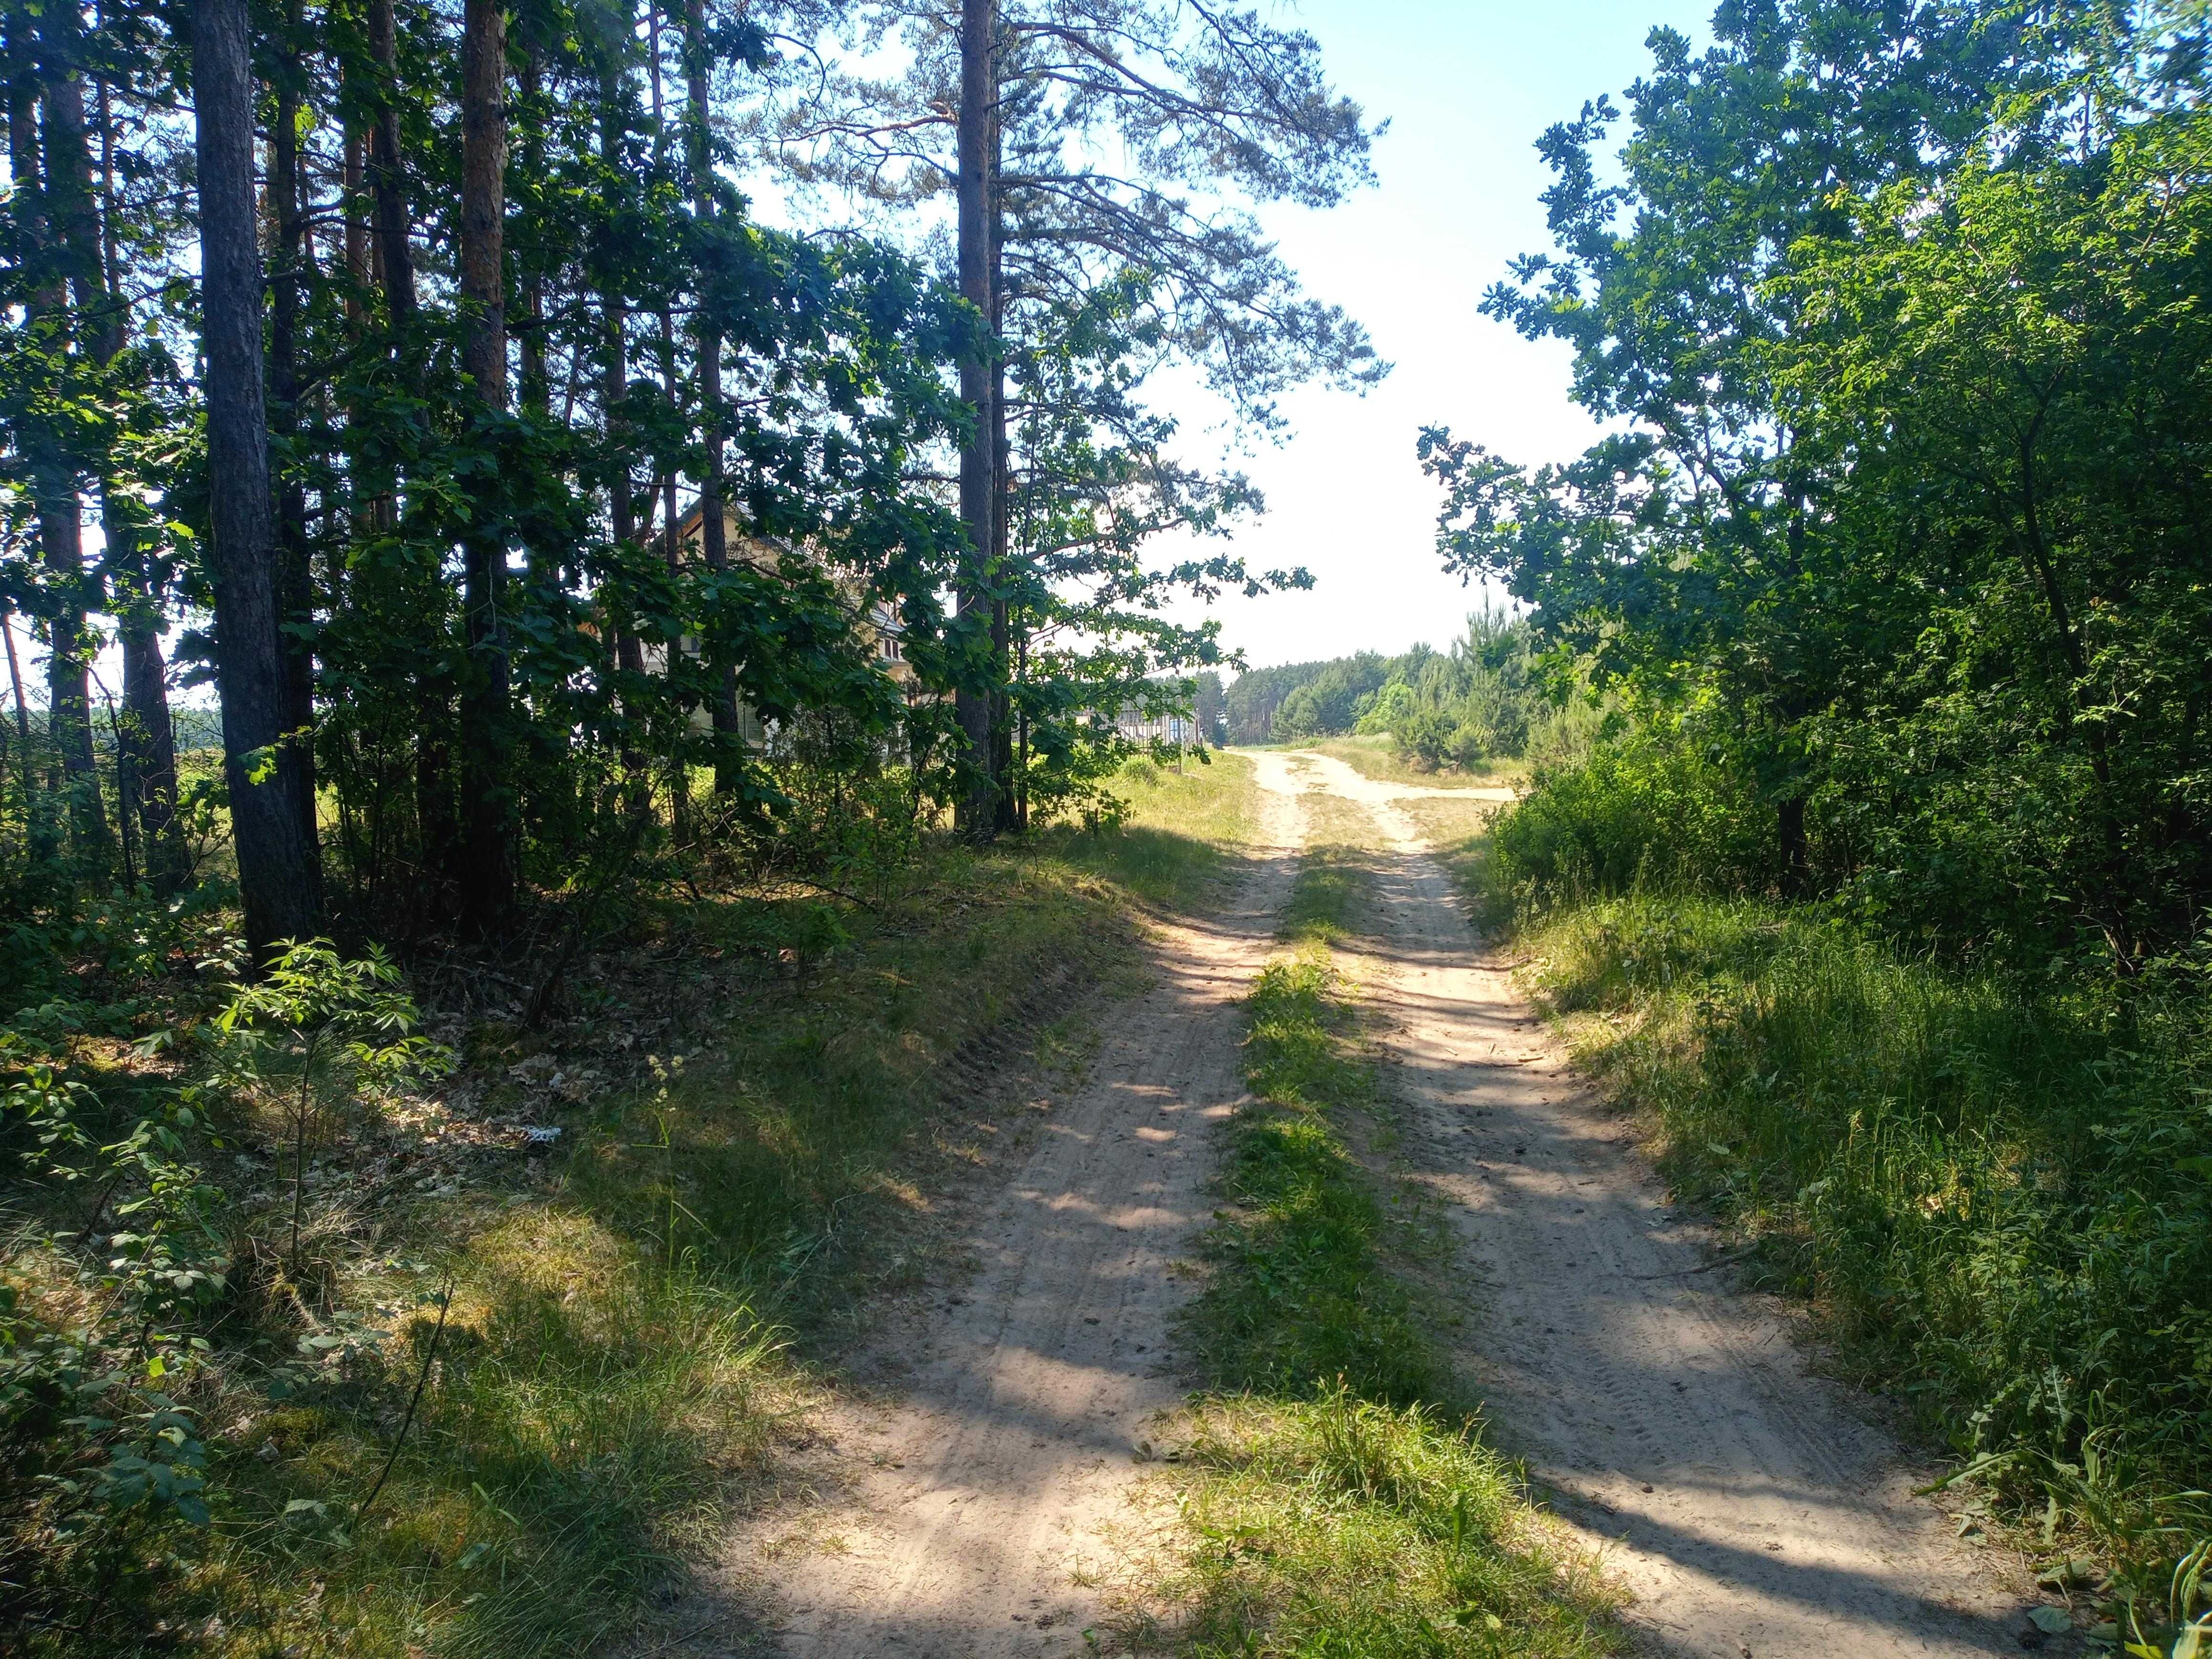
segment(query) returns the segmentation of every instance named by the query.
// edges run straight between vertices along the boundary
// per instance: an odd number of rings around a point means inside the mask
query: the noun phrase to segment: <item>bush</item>
[[[1709,892],[1740,892],[1765,887],[1773,864],[1761,827],[1771,817],[1747,779],[1696,750],[1679,732],[1645,730],[1597,744],[1577,763],[1539,772],[1529,794],[1498,817],[1494,830],[1492,883],[1522,903],[1575,894],[1620,894],[1639,885]]]
[[[1354,726],[1356,735],[1375,735],[1395,732],[1403,722],[1414,714],[1416,707],[1413,689],[1402,680],[1394,680],[1375,693]]]
[[[1473,768],[1486,757],[1487,747],[1479,729],[1444,710],[1427,708],[1413,711],[1398,724],[1395,732],[1399,750],[1427,770],[1435,770],[1447,765]]]

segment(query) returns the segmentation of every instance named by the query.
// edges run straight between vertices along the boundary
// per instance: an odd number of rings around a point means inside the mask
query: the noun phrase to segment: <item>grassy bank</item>
[[[1607,1600],[1584,1564],[1560,1552],[1525,1500],[1515,1470],[1483,1443],[1404,1270],[1420,1250],[1389,1184],[1358,1153],[1376,1140],[1377,1074],[1358,1045],[1356,1006],[1331,947],[1354,934],[1368,884],[1362,854],[1339,844],[1310,853],[1283,920],[1284,952],[1267,965],[1250,994],[1247,1075],[1255,1097],[1230,1127],[1219,1218],[1206,1243],[1210,1280],[1189,1314],[1188,1339],[1211,1389],[1188,1415],[1176,1492],[1182,1540],[1173,1571],[1150,1589],[1129,1628],[1136,1646],[1206,1659],[1238,1656],[1589,1655],[1612,1650]]]
[[[1493,919],[1514,916],[1534,988],[1571,1039],[1578,1063],[1639,1117],[1676,1191],[1708,1206],[1754,1249],[1746,1271],[1811,1308],[1834,1365],[1856,1383],[1892,1395],[1964,1474],[1980,1521],[2045,1553],[2051,1588],[2141,1624],[2147,1652],[2166,1653],[2176,1620],[2206,1605],[2185,1559],[2212,1528],[2212,1345],[2203,1312],[2212,1275],[2212,1006],[2186,975],[2117,992],[2059,981],[2032,985],[1906,957],[1820,912],[1753,899],[1580,890],[1514,866],[1512,824],[1496,868],[1479,833],[1446,845],[1446,854]],[[1539,799],[1545,825],[1573,817],[1571,791]]]
[[[1006,1133],[1006,1086],[1052,1058],[1085,990],[1129,965],[1143,911],[1206,904],[1252,813],[1249,764],[1225,757],[1206,770],[1126,781],[1131,811],[1118,832],[1050,832],[988,852],[939,843],[861,898],[810,890],[702,895],[640,910],[622,942],[576,969],[568,1016],[533,1031],[495,983],[473,1006],[430,1000],[427,1025],[459,1061],[444,1081],[362,1089],[294,1137],[284,1078],[201,1097],[221,1144],[197,1120],[177,1132],[226,1190],[198,1187],[222,1291],[187,1310],[162,1374],[132,1385],[145,1424],[102,1443],[159,1468],[130,1488],[64,1423],[68,1388],[100,1384],[95,1365],[142,1363],[73,1336],[105,1319],[118,1292],[70,1245],[80,1197],[32,1179],[9,1184],[16,1228],[4,1261],[8,1467],[0,1487],[1,1613],[32,1654],[527,1655],[581,1651],[649,1623],[653,1592],[775,1480],[781,1448],[803,1433],[824,1357],[864,1318],[870,1291],[927,1269],[937,1194]],[[82,1038],[74,1067],[120,1121],[152,1065],[118,1039]],[[159,1064],[210,1077],[220,1052],[201,1019]],[[549,1150],[529,1150],[523,1128],[559,1132]],[[35,1149],[11,1114],[9,1157]]]

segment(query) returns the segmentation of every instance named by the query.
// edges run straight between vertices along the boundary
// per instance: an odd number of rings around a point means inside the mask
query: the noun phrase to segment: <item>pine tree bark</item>
[[[367,191],[366,143],[360,131],[349,125],[343,143],[343,255],[349,285],[343,302],[349,322],[357,325],[362,318],[362,295],[370,283],[369,229],[361,208]]]
[[[49,723],[68,794],[73,859],[82,873],[97,883],[106,880],[114,850],[96,767],[89,704],[89,660],[94,647],[88,617],[99,601],[99,583],[85,568],[79,478],[87,460],[50,435],[32,447],[31,470],[47,589]],[[77,15],[70,5],[50,7],[39,15],[42,166],[40,182],[57,282],[45,290],[46,306],[33,297],[31,313],[56,319],[82,348],[91,348],[107,323],[98,229],[92,198]],[[64,296],[75,314],[64,314]]]
[[[44,272],[47,226],[42,202],[37,124],[38,85],[28,14],[20,9],[0,14],[0,29],[4,29],[9,154],[12,186],[9,207],[19,261],[36,273],[26,308],[33,313],[54,308],[59,302]],[[43,789],[42,768],[33,758],[27,717],[24,714],[21,672],[11,632],[7,640],[11,674],[22,725],[22,763],[30,858],[33,865],[49,865],[59,854],[59,840],[51,799]],[[32,465],[35,507],[40,494],[35,431],[27,430],[23,439]]]
[[[369,0],[368,32],[371,56],[376,66],[375,118],[370,134],[369,170],[375,202],[376,237],[389,319],[395,333],[404,337],[416,312],[416,289],[396,91],[398,82],[396,31],[393,0]]]
[[[287,5],[275,124],[269,138],[270,201],[276,267],[271,275],[269,381],[270,430],[288,459],[276,481],[276,511],[278,595],[286,671],[284,722],[305,780],[299,803],[308,817],[301,830],[310,840],[316,835],[313,739],[313,613],[306,491],[289,456],[299,429],[298,336],[305,231],[298,138],[301,69],[297,44],[305,25],[300,0]]]
[[[994,597],[992,608],[993,681],[991,764],[993,827],[998,832],[1026,829],[1025,791],[1019,785],[1015,770],[1015,722],[1012,696],[1013,639],[1008,599]],[[988,366],[994,572],[1010,571],[1011,477],[1006,417],[1005,359],[995,350]],[[992,307],[989,315],[994,342],[1004,339],[1006,287],[1003,278],[1003,222],[998,184],[1003,137],[996,95],[997,70],[994,64],[994,94],[988,141],[992,183],[987,219]]]
[[[282,940],[314,936],[322,924],[320,870],[316,842],[305,835],[304,778],[296,750],[283,741],[287,690],[276,599],[276,553],[271,514],[261,320],[262,275],[257,240],[252,80],[246,0],[194,0],[192,50],[203,290],[203,325],[218,677],[222,699],[227,778],[246,936],[252,960],[259,964]]]
[[[999,814],[997,782],[999,644],[1002,627],[990,589],[998,548],[996,440],[999,421],[998,374],[988,343],[969,355],[960,366],[961,393],[975,414],[975,432],[959,456],[959,506],[970,550],[956,591],[958,614],[981,627],[991,641],[990,684],[968,686],[956,692],[956,714],[967,745],[968,786],[956,805],[956,827],[965,835],[985,837],[994,832]],[[998,314],[994,222],[996,200],[997,0],[962,0],[959,41],[962,74],[957,135],[957,272],[961,293],[988,325]]]
[[[551,392],[545,333],[544,262],[525,248],[520,256],[524,267],[520,283],[525,316],[519,343],[520,410],[527,416],[541,419],[549,416]],[[526,36],[520,86],[526,103],[534,111],[543,93],[544,53],[535,39]],[[526,177],[543,177],[545,171],[542,119],[533,118],[525,128],[525,145],[521,165]]]
[[[601,392],[608,453],[615,463],[609,483],[611,532],[617,550],[627,548],[637,536],[629,423],[620,412],[628,398],[626,301],[615,272],[614,249],[603,246],[599,255],[605,362]],[[616,698],[622,721],[620,762],[624,778],[625,812],[635,823],[650,812],[650,781],[632,722],[635,714],[626,697]],[[601,161],[612,174],[622,167],[623,120],[618,82],[611,76],[601,84]],[[634,630],[618,625],[611,611],[605,617],[616,678],[634,686],[642,683],[645,673],[641,642]]]
[[[399,115],[396,22],[393,0],[368,0],[367,32],[374,77],[369,101],[375,113],[368,136],[368,175],[374,200],[374,253],[395,353],[404,367],[415,349],[411,331],[418,307]],[[414,744],[415,799],[419,866],[425,879],[441,885],[452,882],[459,837],[451,757],[453,690],[446,673],[428,665],[416,674]],[[371,502],[370,515],[386,533],[397,527],[397,500],[383,494]]]
[[[176,815],[177,770],[173,722],[167,696],[166,669],[157,623],[135,617],[125,622],[121,635],[125,701],[124,757],[135,783],[135,805],[145,847],[146,876],[155,896],[167,899],[180,890],[190,872],[181,824]],[[134,600],[149,619],[159,617],[160,596],[146,579],[147,564],[141,548],[131,560],[141,587]]]
[[[126,834],[134,817],[141,830],[145,876],[156,896],[166,899],[179,890],[189,874],[189,860],[176,810],[177,785],[174,737],[161,645],[162,586],[147,548],[146,509],[128,490],[118,489],[111,467],[101,479],[101,514],[112,611],[117,618],[123,666],[124,712],[118,735],[118,811]],[[103,314],[94,346],[103,368],[122,353],[130,331],[130,304],[118,276],[115,251],[114,125],[106,82],[100,81],[96,107],[100,131],[100,181],[98,210]]]
[[[507,552],[499,468],[481,471],[471,528],[463,543],[465,629],[469,657],[459,704],[464,817],[462,860],[463,923],[479,933],[496,928],[513,907],[515,883],[508,664],[501,613]],[[463,49],[463,130],[460,294],[465,318],[462,366],[473,385],[480,442],[497,447],[508,402],[503,227],[507,155],[506,15],[500,0],[466,0]]]
[[[710,571],[720,574],[728,568],[726,510],[726,431],[721,382],[722,337],[703,295],[696,331],[696,363],[705,459],[697,483],[702,560]],[[717,214],[708,118],[708,50],[702,0],[686,0],[683,18],[686,82],[687,161],[691,179],[696,229],[702,240],[700,264],[703,279],[712,276],[711,228]],[[717,664],[717,678],[710,714],[715,740],[714,792],[726,798],[738,789],[743,774],[736,664],[722,660]]]

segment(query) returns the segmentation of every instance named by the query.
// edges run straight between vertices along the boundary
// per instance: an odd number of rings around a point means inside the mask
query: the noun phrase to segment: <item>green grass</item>
[[[1253,810],[1250,764],[1224,757],[1206,769],[1127,781],[1127,827],[1085,835],[1060,830],[983,851],[944,841],[854,904],[808,890],[665,901],[641,914],[627,952],[575,977],[576,1018],[549,1036],[494,1013],[465,1031],[460,1127],[484,1119],[554,1123],[564,1134],[550,1159],[503,1153],[451,1164],[435,1188],[384,1178],[450,1115],[428,1100],[390,1100],[325,1149],[334,1179],[311,1203],[307,1266],[296,1285],[249,1261],[207,1364],[180,1387],[208,1441],[212,1526],[143,1533],[135,1544],[150,1565],[79,1630],[48,1627],[26,1650],[38,1655],[123,1654],[137,1641],[255,1658],[463,1654],[497,1659],[595,1650],[651,1626],[654,1592],[716,1540],[732,1511],[763,1501],[819,1395],[818,1365],[866,1323],[872,1293],[922,1275],[937,1258],[930,1197],[1012,1131],[1014,1107],[947,1082],[946,1062],[988,1042],[988,1074],[1022,1071],[1079,1038],[1066,1018],[1091,988],[1130,971],[1144,913],[1204,905],[1231,871]],[[52,1254],[14,1246],[3,1264],[19,1311],[64,1328],[82,1314],[87,1291]],[[105,1570],[11,1505],[0,1555],[54,1583]],[[557,1061],[641,1075],[562,1097],[527,1089],[513,1070]],[[285,1399],[269,1397],[270,1368],[306,1333],[327,1340]],[[277,1130],[247,1115],[230,1127],[230,1146],[265,1147]],[[391,1455],[390,1477],[365,1520],[356,1511]],[[405,1407],[426,1361],[428,1382],[403,1439]],[[450,1284],[452,1306],[441,1335],[428,1300]]]
[[[1447,1388],[1449,1373],[1413,1314],[1412,1297],[1382,1259],[1388,1223],[1375,1180],[1351,1156],[1332,1115],[1362,1110],[1373,1102],[1373,1068],[1346,1050],[1335,973],[1324,946],[1315,943],[1266,967],[1251,996],[1247,1078],[1263,1104],[1244,1112],[1231,1137],[1223,1187],[1235,1214],[1210,1240],[1218,1276],[1196,1304],[1190,1320],[1198,1358],[1212,1386],[1299,1398],[1340,1382],[1364,1399],[1412,1405]]]
[[[1619,1650],[1609,1617],[1613,1600],[1587,1559],[1568,1554],[1522,1497],[1516,1480],[1468,1420],[1419,1406],[1395,1407],[1332,1389],[1303,1401],[1255,1395],[1212,1399],[1193,1412],[1184,1460],[1190,1474],[1178,1495],[1182,1527],[1196,1540],[1156,1590],[1158,1601],[1176,1610],[1138,1634],[1194,1659],[1291,1659],[1333,1654],[1364,1659],[1456,1659],[1507,1655],[1569,1659]]]
[[[1266,966],[1248,1000],[1247,1078],[1255,1096],[1230,1127],[1219,1218],[1207,1238],[1208,1284],[1188,1312],[1187,1337],[1209,1388],[1183,1420],[1176,1492],[1181,1542],[1169,1567],[1132,1595],[1119,1632],[1135,1650],[1170,1650],[1192,1659],[1335,1655],[1383,1659],[1504,1654],[1585,1656],[1614,1650],[1610,1597],[1587,1560],[1565,1549],[1524,1498],[1516,1471],[1484,1443],[1403,1268],[1414,1242],[1389,1184],[1356,1156],[1354,1142],[1381,1106],[1375,1066],[1358,1048],[1355,1011],[1330,946],[1354,939],[1369,882],[1357,848],[1329,845],[1309,854],[1283,919],[1286,951]]]
[[[1039,838],[1041,845],[1072,863],[1106,877],[1123,890],[1146,902],[1174,908],[1197,904],[1228,872],[1238,849],[1251,840],[1256,818],[1256,791],[1253,763],[1242,755],[1211,750],[1205,760],[1186,756],[1182,774],[1142,757],[1128,763],[1112,787],[1128,808],[1118,832],[1085,834],[1066,829],[1049,830]]]
[[[1671,1181],[1762,1246],[1758,1269],[1770,1284],[1810,1300],[1852,1378],[1893,1395],[2028,1521],[2027,1540],[2053,1553],[2087,1547],[2119,1565],[2122,1589],[2163,1603],[2170,1562],[2212,1528],[2204,1475],[2212,1466],[2212,1055],[2202,999],[2185,986],[2141,988],[2125,1009],[1907,960],[1833,922],[1760,902],[1636,895],[1567,904],[1525,927],[1543,996],[1572,1035],[1578,1060],[1646,1117]]]

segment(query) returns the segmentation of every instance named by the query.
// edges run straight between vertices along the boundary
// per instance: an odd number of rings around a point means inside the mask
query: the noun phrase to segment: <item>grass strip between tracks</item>
[[[1379,1104],[1376,1070],[1357,1045],[1352,994],[1332,947],[1350,939],[1369,885],[1361,854],[1334,845],[1310,851],[1285,915],[1285,951],[1265,967],[1250,995],[1246,1074],[1254,1095],[1231,1127],[1219,1218],[1206,1243],[1212,1278],[1189,1316],[1190,1337],[1211,1389],[1188,1413],[1178,1491],[1182,1547],[1133,1645],[1206,1659],[1233,1656],[1586,1656],[1615,1650],[1610,1601],[1587,1562],[1560,1548],[1528,1504],[1514,1467],[1486,1445],[1423,1316],[1422,1298],[1392,1269],[1406,1231],[1385,1186],[1352,1150]]]

